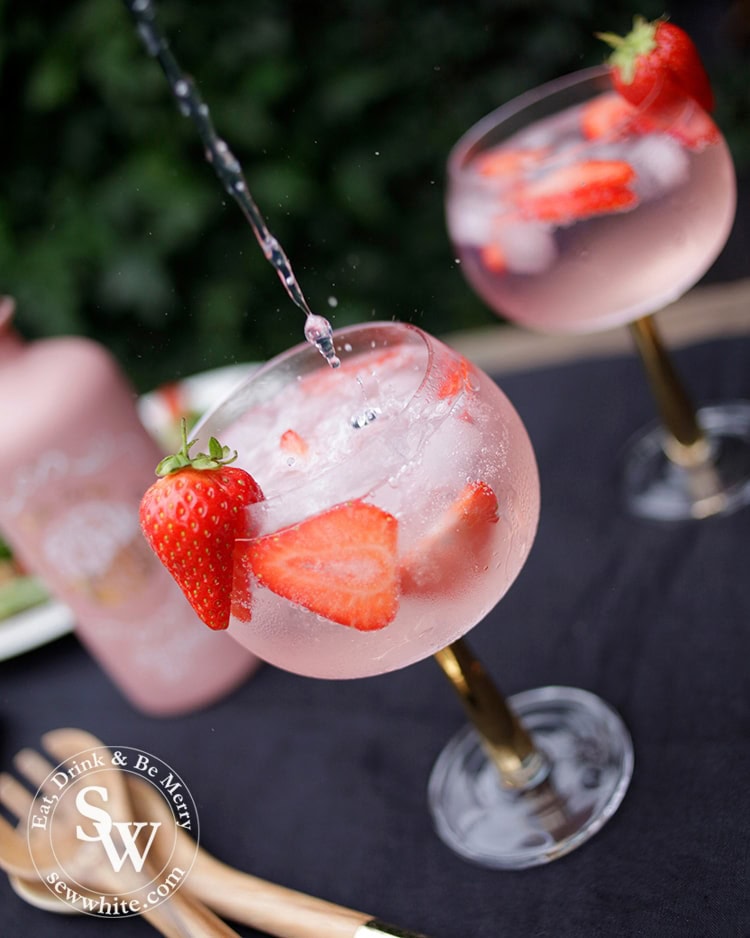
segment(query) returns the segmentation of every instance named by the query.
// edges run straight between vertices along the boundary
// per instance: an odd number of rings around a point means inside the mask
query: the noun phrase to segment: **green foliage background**
[[[461,4],[378,0],[312,3],[301,0],[163,0],[157,11],[179,63],[194,76],[219,130],[241,161],[253,195],[291,259],[311,306],[338,325],[373,317],[411,320],[439,334],[496,320],[463,282],[445,234],[443,220],[443,169],[448,149],[483,114],[538,82],[601,61],[605,53],[595,30],[628,31],[634,8],[622,0],[543,0],[475,0]],[[158,65],[146,55],[120,0],[75,0],[48,5],[37,0],[0,0],[0,90],[4,129],[0,163],[0,291],[18,298],[17,326],[29,337],[67,333],[91,335],[109,346],[141,390],[176,376],[234,361],[264,359],[301,340],[303,316],[286,298],[243,218],[206,164],[193,126],[178,113]],[[740,172],[750,164],[750,69],[740,44],[733,43],[724,8],[707,2],[672,18],[694,32],[719,95],[718,121],[724,126]],[[637,10],[650,18],[665,11],[649,0]]]

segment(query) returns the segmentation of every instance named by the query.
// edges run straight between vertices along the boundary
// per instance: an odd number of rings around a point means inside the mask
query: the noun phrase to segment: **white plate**
[[[52,641],[72,631],[74,624],[73,614],[66,605],[55,601],[48,601],[0,621],[0,661],[14,657]]]
[[[62,603],[53,600],[0,620],[0,662],[29,651],[71,632],[74,627],[74,618],[70,609]],[[200,414],[228,393],[258,366],[253,363],[217,368],[188,377],[174,385],[181,409],[189,413]],[[158,389],[140,397],[137,403],[139,415],[147,430],[160,442],[164,443],[174,431],[174,393],[168,394]]]
[[[201,414],[225,397],[253,371],[258,367],[257,362],[220,367],[185,378],[169,389],[159,388],[142,396],[137,403],[139,414],[144,425],[157,441],[170,448],[179,438],[178,429],[174,423],[176,414]]]

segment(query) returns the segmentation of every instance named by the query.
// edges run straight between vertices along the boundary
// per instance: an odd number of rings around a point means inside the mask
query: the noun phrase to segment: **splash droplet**
[[[340,365],[340,360],[336,354],[332,337],[333,333],[330,323],[322,316],[311,314],[307,318],[304,332],[306,340],[316,346],[331,367],[335,368]]]
[[[353,416],[350,421],[352,426],[356,429],[364,428],[376,420],[380,413],[379,408],[369,408],[360,414]]]

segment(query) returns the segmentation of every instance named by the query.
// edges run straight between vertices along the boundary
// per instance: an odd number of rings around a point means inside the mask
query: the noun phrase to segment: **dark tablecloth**
[[[634,356],[554,367],[499,379],[527,424],[539,460],[543,494],[542,521],[529,562],[504,600],[472,634],[470,642],[506,692],[559,683],[590,689],[606,698],[621,714],[633,734],[636,761],[633,782],[617,815],[580,850],[543,868],[511,873],[484,870],[455,857],[433,833],[424,793],[432,763],[447,740],[464,722],[458,703],[433,660],[387,676],[351,682],[327,682],[297,677],[267,666],[226,700],[204,712],[178,719],[151,719],[134,713],[71,636],[0,665],[0,767],[9,770],[13,753],[56,725],[87,728],[109,745],[127,745],[153,752],[180,773],[198,803],[203,845],[234,865],[268,879],[356,908],[437,938],[632,936],[724,938],[750,936],[750,509],[707,522],[661,525],[628,518],[620,508],[616,485],[621,448],[629,435],[654,417],[652,404]],[[696,399],[705,402],[750,396],[750,339],[704,343],[674,356]],[[108,927],[122,936],[149,934],[151,928],[139,918],[107,925],[98,920],[54,916],[23,905],[0,876],[1,933],[10,936],[100,935]]]

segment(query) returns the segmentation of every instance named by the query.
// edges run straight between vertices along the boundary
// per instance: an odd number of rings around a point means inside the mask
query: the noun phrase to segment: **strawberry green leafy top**
[[[183,416],[181,423],[182,446],[178,452],[164,457],[157,466],[155,471],[157,476],[164,477],[188,467],[199,470],[210,470],[229,465],[237,459],[237,452],[230,450],[229,446],[224,446],[214,437],[209,438],[208,453],[199,453],[193,456],[189,455],[189,450],[194,446],[197,440],[188,441],[186,420]]]
[[[651,111],[663,111],[692,99],[709,113],[714,107],[714,98],[709,79],[697,49],[692,40],[684,30],[663,18],[649,22],[641,16],[635,16],[631,32],[623,37],[608,32],[596,34],[614,49],[608,60],[614,87],[631,104],[647,107]]]

